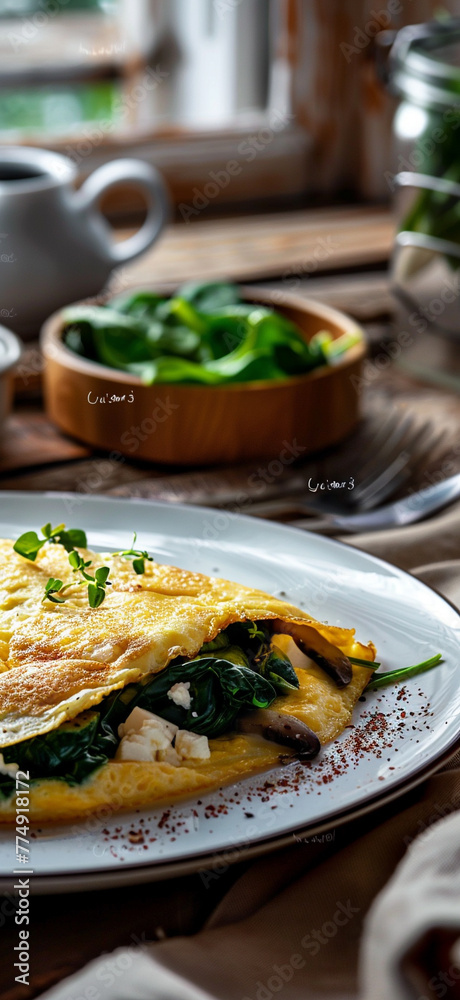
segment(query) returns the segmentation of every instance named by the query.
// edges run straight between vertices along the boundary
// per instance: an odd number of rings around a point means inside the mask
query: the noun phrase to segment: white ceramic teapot
[[[100,167],[76,190],[74,186],[77,170],[71,159],[46,150],[29,147],[2,147],[0,151],[0,314],[8,319],[8,326],[24,336],[35,336],[47,316],[62,305],[99,293],[114,268],[138,256],[155,242],[165,224],[168,214],[168,196],[161,175],[147,163],[133,159],[116,159]],[[98,208],[100,199],[109,189],[126,182],[138,187],[147,199],[147,216],[139,231],[124,241],[115,243],[111,228]]]

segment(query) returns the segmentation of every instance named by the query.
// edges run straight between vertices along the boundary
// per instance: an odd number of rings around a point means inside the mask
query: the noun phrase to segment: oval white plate
[[[50,521],[86,529],[90,547],[118,550],[131,542],[133,529],[138,533],[138,545],[151,551],[158,561],[229,578],[285,598],[331,624],[355,627],[360,641],[374,640],[384,668],[414,664],[440,651],[445,662],[432,671],[398,685],[371,692],[356,707],[352,726],[309,765],[293,764],[196,799],[129,814],[105,814],[67,825],[43,827],[30,841],[30,863],[34,891],[65,891],[156,879],[202,869],[204,881],[223,853],[226,864],[298,838],[324,831],[396,795],[421,780],[455,744],[460,732],[460,615],[450,604],[415,578],[367,554],[324,537],[256,519],[203,508],[67,494],[3,493],[0,500],[0,537],[12,537]],[[0,888],[11,886],[16,866],[13,831],[0,831]]]

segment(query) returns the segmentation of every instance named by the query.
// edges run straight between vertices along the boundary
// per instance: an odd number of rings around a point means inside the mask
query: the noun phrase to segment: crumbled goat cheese
[[[183,760],[196,759],[202,760],[210,758],[210,752],[208,740],[206,736],[197,734],[184,730],[179,730],[176,735],[175,742],[175,749],[178,754]]]
[[[163,750],[158,751],[157,756],[158,761],[167,763],[176,767],[181,765],[182,761],[175,749],[171,744],[169,747]]]
[[[184,730],[179,730],[177,726],[158,716],[141,708],[135,707],[125,722],[119,726],[118,731],[121,740],[114,758],[119,761],[163,762],[179,767],[186,760],[205,760],[211,756],[207,737]],[[188,696],[188,691],[184,684],[176,687],[184,687]]]
[[[129,737],[124,737],[121,741],[117,749],[115,756],[115,760],[120,761],[143,761],[148,762],[153,760],[151,749],[141,739],[135,740]]]
[[[190,708],[192,699],[190,693],[190,682],[177,682],[168,690],[167,695],[175,704],[187,710]]]
[[[158,752],[171,748],[171,737],[165,729],[154,720],[146,720],[138,731],[130,732],[123,736],[116,753],[116,760],[156,761]]]
[[[162,718],[157,715],[139,707],[135,707],[127,718],[125,722],[120,724],[118,728],[118,734],[121,738],[131,733],[139,732],[145,722],[154,722],[161,726],[165,733],[169,738],[170,743],[178,730],[178,726]]]

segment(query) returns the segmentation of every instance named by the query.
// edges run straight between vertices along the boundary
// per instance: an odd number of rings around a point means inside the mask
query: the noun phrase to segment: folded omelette
[[[197,794],[298,759],[313,759],[323,743],[336,739],[350,722],[353,708],[370,678],[375,647],[357,642],[354,631],[322,624],[294,606],[247,586],[149,561],[140,575],[123,555],[105,555],[79,550],[92,568],[110,567],[109,585],[102,605],[90,608],[85,590],[71,580],[63,604],[43,599],[47,580],[69,580],[69,556],[62,544],[45,545],[32,562],[15,551],[11,540],[0,540],[0,822],[15,820],[15,776],[19,768],[30,776],[30,819],[40,821],[67,820],[103,809],[134,809]]]

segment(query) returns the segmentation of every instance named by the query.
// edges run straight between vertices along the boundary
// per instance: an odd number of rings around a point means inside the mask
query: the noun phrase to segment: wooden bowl
[[[338,443],[352,431],[359,418],[359,397],[353,376],[359,376],[366,350],[364,342],[352,347],[335,366],[323,366],[309,374],[276,381],[270,380],[219,386],[165,384],[143,385],[139,378],[79,357],[64,345],[62,338],[62,311],[48,318],[42,330],[42,346],[45,359],[44,384],[46,410],[51,420],[66,433],[95,447],[134,458],[178,465],[200,465],[279,457],[289,445],[302,457]],[[336,338],[345,332],[356,331],[357,324],[341,312],[311,300],[285,295],[279,304],[266,291],[242,288],[241,293],[244,300],[274,308],[296,323],[307,341],[319,330],[326,329]]]

